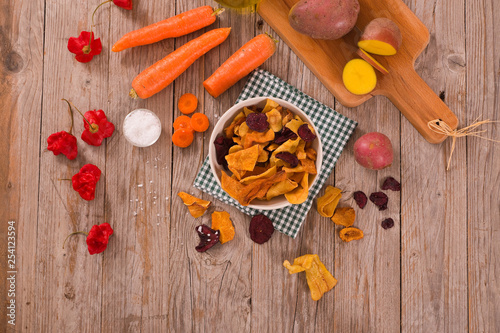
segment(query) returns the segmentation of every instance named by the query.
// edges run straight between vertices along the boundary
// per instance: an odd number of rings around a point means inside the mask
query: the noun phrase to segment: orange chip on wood
[[[334,214],[331,218],[331,219],[335,224],[344,226],[345,227],[349,227],[353,225],[355,220],[355,212],[353,208],[351,207],[342,207],[336,209]]]
[[[345,242],[349,242],[353,240],[357,240],[362,239],[364,235],[362,231],[362,230],[359,229],[354,227],[348,227],[342,229],[339,234],[340,238]]]
[[[318,213],[322,216],[330,218],[332,217],[340,199],[342,196],[341,192],[342,190],[338,188],[331,186],[327,186],[326,191],[325,189],[325,194],[317,199],[317,207]]]
[[[188,208],[191,215],[196,218],[202,216],[209,207],[211,203],[212,202],[201,199],[195,197],[184,192],[179,192],[178,195],[183,201],[184,203]]]
[[[215,230],[220,230],[220,235],[219,240],[221,244],[223,244],[233,239],[235,235],[235,229],[230,219],[230,214],[224,211],[216,211],[211,214],[212,219],[212,223],[211,228]]]

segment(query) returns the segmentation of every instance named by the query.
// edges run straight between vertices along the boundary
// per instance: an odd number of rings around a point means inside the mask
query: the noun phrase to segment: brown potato
[[[369,53],[388,56],[396,54],[402,42],[402,38],[401,33],[397,25],[392,20],[385,18],[376,18],[369,23],[366,27],[358,43],[358,47]]]
[[[289,13],[289,21],[292,28],[301,33],[317,39],[321,39],[334,40],[342,37],[351,31],[356,23],[360,8],[358,0],[301,0],[292,7]]]

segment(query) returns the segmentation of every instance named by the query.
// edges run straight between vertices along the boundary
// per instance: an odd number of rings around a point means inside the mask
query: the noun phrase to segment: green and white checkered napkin
[[[323,151],[323,164],[321,170],[317,176],[314,186],[310,188],[308,198],[304,203],[297,205],[291,205],[281,209],[266,211],[262,211],[242,206],[225,192],[217,183],[211,171],[208,156],[205,160],[194,182],[194,186],[224,202],[232,205],[249,215],[253,216],[261,213],[270,218],[273,222],[275,229],[291,237],[295,238],[316,196],[331,173],[346,143],[357,125],[355,121],[349,119],[317,101],[275,76],[266,71],[258,69],[250,76],[236,103],[253,97],[266,96],[284,99],[295,105],[306,113],[311,119],[318,130],[321,139]]]

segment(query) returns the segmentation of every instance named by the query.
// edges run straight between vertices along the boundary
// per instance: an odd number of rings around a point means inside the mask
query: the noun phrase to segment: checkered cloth
[[[314,199],[331,173],[346,143],[357,125],[355,121],[349,119],[317,101],[275,76],[266,71],[258,69],[252,73],[236,102],[236,103],[249,98],[261,96],[269,96],[283,99],[295,105],[306,113],[311,119],[318,130],[321,139],[323,151],[323,165],[316,179],[314,186],[310,188],[308,198],[304,203],[297,205],[291,205],[281,209],[266,211],[262,211],[242,206],[225,192],[217,183],[211,171],[208,156],[205,160],[194,182],[195,187],[209,194],[226,203],[233,205],[246,214],[253,216],[259,214],[264,214],[272,220],[275,229],[291,237],[295,238],[311,207]]]

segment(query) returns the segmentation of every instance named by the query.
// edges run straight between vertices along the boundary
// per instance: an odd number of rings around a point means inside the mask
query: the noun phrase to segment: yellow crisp
[[[275,132],[279,132],[282,128],[282,120],[281,113],[276,109],[274,109],[266,113],[267,118],[270,128]]]
[[[266,104],[263,110],[262,109],[262,113],[266,113],[280,106],[279,105],[277,102],[276,102],[270,99],[267,99],[266,102]]]
[[[272,176],[277,173],[277,168],[275,167],[273,167],[260,174],[247,177],[244,178],[240,180],[241,183],[245,185],[246,185],[258,179],[267,178],[271,177]]]
[[[312,160],[315,161],[316,161],[317,155],[317,151],[312,148],[307,148],[306,150],[306,154],[307,158]]]
[[[233,137],[236,125],[237,126],[238,126],[245,121],[246,118],[244,113],[242,112],[240,112],[233,120],[231,124],[227,127],[224,130],[225,135],[228,139],[229,138]]]
[[[355,220],[355,212],[353,208],[351,207],[343,207],[336,209],[334,214],[331,218],[331,219],[335,224],[344,226],[345,227],[349,227],[353,225]]]
[[[298,146],[297,147],[296,151],[296,155],[299,160],[302,160],[307,158],[307,155],[305,151],[305,146],[306,142],[302,140],[301,140]]]
[[[305,271],[308,285],[310,289],[312,299],[315,301],[320,300],[323,294],[334,288],[337,283],[337,281],[326,268],[319,258],[317,254],[307,254],[295,259],[292,266],[286,259],[282,265],[288,269],[290,274],[293,274]]]
[[[261,150],[260,145],[256,145],[249,148],[235,152],[224,157],[228,163],[228,167],[231,169],[252,171],[254,168]]]
[[[191,215],[195,218],[202,216],[211,204],[211,202],[197,198],[184,192],[179,192],[178,195],[183,201],[184,203],[188,208]]]
[[[223,244],[233,239],[235,235],[235,229],[230,219],[230,214],[224,211],[218,212],[220,211],[216,211],[212,213],[212,223],[211,228],[215,230],[220,230],[220,235],[219,240],[221,244]]]
[[[287,201],[293,204],[300,204],[306,201],[307,198],[309,193],[308,181],[309,175],[308,173],[304,173],[304,174],[301,181],[300,182],[298,187],[291,191],[287,193],[285,193],[285,197]]]
[[[335,210],[341,197],[341,190],[332,186],[328,186],[325,191],[325,194],[317,199],[317,207],[318,213],[322,216],[329,218],[333,216]]]
[[[287,179],[283,181],[275,184],[269,189],[266,195],[266,199],[269,200],[275,197],[289,192],[296,188],[298,185],[297,183],[289,179]]]
[[[231,154],[237,152],[244,149],[243,148],[243,147],[239,145],[234,145],[229,148],[228,154]]]
[[[298,134],[297,132],[299,127],[304,124],[304,123],[300,117],[296,116],[293,119],[288,122],[285,126],[295,133]]]

